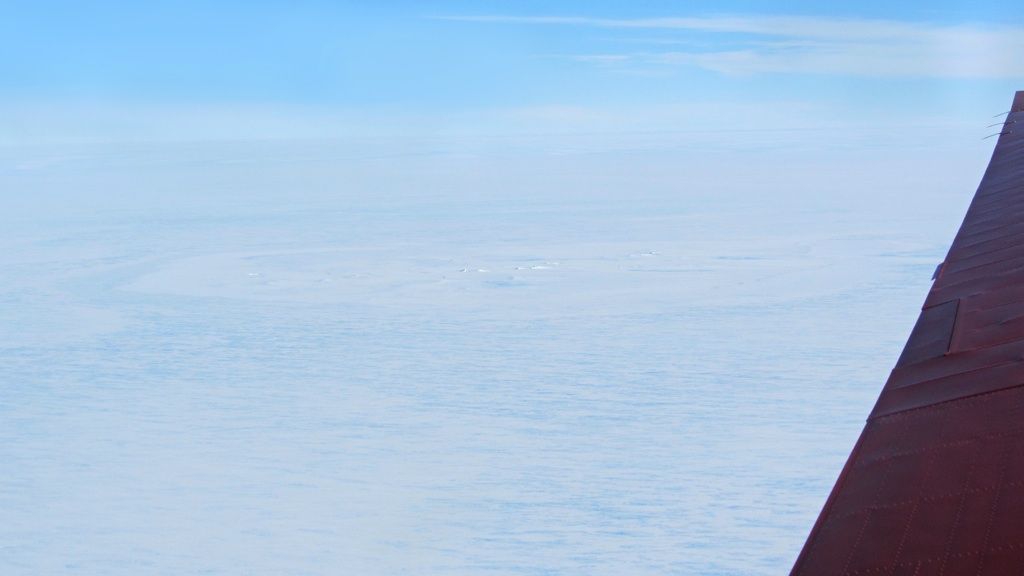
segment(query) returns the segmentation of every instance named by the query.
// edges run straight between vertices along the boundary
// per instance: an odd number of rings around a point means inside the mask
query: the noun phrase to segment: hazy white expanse
[[[983,169],[990,147],[971,132],[940,130],[925,134],[769,133],[481,139],[475,141],[230,143],[0,148],[0,574],[91,574],[542,575],[779,574],[788,571],[896,357]]]

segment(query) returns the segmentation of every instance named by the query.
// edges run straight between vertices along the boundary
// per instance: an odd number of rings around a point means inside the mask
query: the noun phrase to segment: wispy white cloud
[[[606,65],[610,63],[645,65],[691,65],[725,74],[787,73],[956,78],[1024,78],[1024,28],[970,24],[947,25],[883,20],[770,16],[727,16],[672,18],[614,19],[581,17],[453,16],[446,19],[469,22],[529,25],[556,25],[669,32],[720,35],[728,47],[678,51],[610,53],[604,52],[589,60]],[[660,36],[655,41],[663,44],[667,39]],[[585,62],[587,54],[574,57]]]

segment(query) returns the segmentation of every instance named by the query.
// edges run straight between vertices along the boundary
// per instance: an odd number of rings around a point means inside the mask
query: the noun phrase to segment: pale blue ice
[[[730,142],[638,136],[611,142],[517,138],[480,142],[255,142],[7,148],[0,152],[0,573],[11,576],[51,574],[544,575],[784,574],[791,567],[902,345],[987,160],[987,146],[967,130],[890,137],[807,133],[776,142],[778,135],[729,135]]]

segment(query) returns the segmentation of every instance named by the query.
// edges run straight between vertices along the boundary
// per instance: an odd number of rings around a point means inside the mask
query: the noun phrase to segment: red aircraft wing
[[[991,575],[1024,574],[1024,92],[1017,92],[987,170],[925,302],[921,315],[791,573],[795,576],[856,575]]]

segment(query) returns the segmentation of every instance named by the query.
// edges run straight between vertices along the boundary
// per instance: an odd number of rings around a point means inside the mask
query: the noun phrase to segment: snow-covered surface
[[[0,524],[0,574],[67,574],[512,575],[781,574],[790,567],[916,317],[918,307],[984,166],[986,152],[972,142],[965,155],[940,145],[820,146],[809,138],[806,146],[749,141],[749,150],[722,151],[711,143],[595,146],[574,142],[385,145],[314,142],[78,146],[0,151]]]

